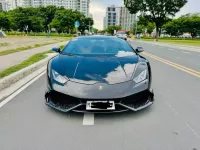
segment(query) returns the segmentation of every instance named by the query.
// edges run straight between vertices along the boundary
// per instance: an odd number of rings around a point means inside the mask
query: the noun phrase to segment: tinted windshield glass
[[[134,53],[133,49],[131,47],[126,41],[116,38],[78,38],[73,40],[63,49],[62,54],[114,54],[114,55],[119,53],[122,52],[129,52]]]

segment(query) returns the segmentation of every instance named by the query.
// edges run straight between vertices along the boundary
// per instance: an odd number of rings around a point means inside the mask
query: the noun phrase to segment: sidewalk
[[[9,67],[19,64],[25,60],[31,57],[32,55],[42,52],[52,49],[52,47],[58,47],[62,45],[65,45],[69,42],[67,41],[64,42],[56,43],[40,47],[31,49],[29,50],[19,52],[10,54],[8,55],[0,56],[0,71],[1,71]]]
[[[137,42],[151,44],[155,45],[164,46],[166,47],[179,49],[184,50],[192,51],[196,52],[200,52],[200,47],[196,46],[182,45],[169,43],[165,43],[153,41],[149,41],[137,40],[133,40],[131,41]]]

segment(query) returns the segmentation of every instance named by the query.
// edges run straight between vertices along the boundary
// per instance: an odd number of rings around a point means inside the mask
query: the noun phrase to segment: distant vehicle
[[[123,31],[117,31],[116,35],[117,37],[122,39],[127,40],[128,37],[125,31],[121,30]]]
[[[45,94],[46,104],[51,107],[60,111],[65,112],[73,111],[78,112],[91,112],[95,113],[108,112],[121,112],[130,110],[133,111],[138,111],[152,105],[154,101],[154,96],[153,91],[151,88],[151,83],[152,77],[150,64],[148,60],[139,54],[144,49],[141,47],[134,49],[130,46],[128,42],[113,36],[84,36],[75,38],[68,43],[62,51],[58,48],[53,48],[52,50],[60,54],[49,60],[47,67],[47,89]]]
[[[185,34],[178,36],[181,38],[192,38],[191,34],[187,33],[183,33]]]

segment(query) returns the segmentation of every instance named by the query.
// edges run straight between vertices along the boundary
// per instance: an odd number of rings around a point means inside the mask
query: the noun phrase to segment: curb
[[[13,84],[27,76],[35,71],[36,71],[46,65],[47,65],[47,64],[49,60],[50,59],[59,54],[54,53],[52,54],[48,54],[48,57],[36,63],[29,66],[7,76],[1,79],[0,80],[0,91],[11,86]]]

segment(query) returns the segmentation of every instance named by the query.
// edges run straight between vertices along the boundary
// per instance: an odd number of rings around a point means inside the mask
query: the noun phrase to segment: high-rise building
[[[106,8],[106,17],[104,19],[104,29],[105,29],[109,26],[114,26],[119,25],[120,11],[120,7],[116,7],[113,5]]]
[[[122,27],[122,30],[132,30],[133,28],[133,26],[136,20],[136,15],[134,14],[130,14],[130,13],[127,8],[123,7],[117,7],[113,5],[108,7],[107,6],[106,13],[106,17],[104,17],[104,29],[105,29],[109,26],[113,26],[114,24],[114,26],[118,25]]]
[[[132,30],[134,25],[135,25],[136,21],[136,15],[134,14],[130,14],[129,10],[127,8],[123,7],[122,6],[121,11],[120,26],[121,26],[123,30]]]
[[[88,16],[89,17],[93,19],[93,16],[90,12]]]
[[[21,2],[21,6],[24,7],[34,7],[45,6],[54,5],[59,7],[70,8],[70,9],[77,10],[81,12],[86,16],[88,17],[89,15],[89,8],[90,0],[22,0]]]
[[[90,0],[0,0],[0,9],[1,9],[6,11],[14,9],[18,7],[34,7],[45,6],[54,5],[59,7],[70,8],[70,9],[77,10],[81,12],[87,17],[89,16],[89,8]]]
[[[16,8],[15,1],[13,0],[0,0],[0,10],[7,11],[11,10],[15,8]]]
[[[107,27],[107,21],[106,17],[104,17],[103,24],[103,29],[106,29]]]

